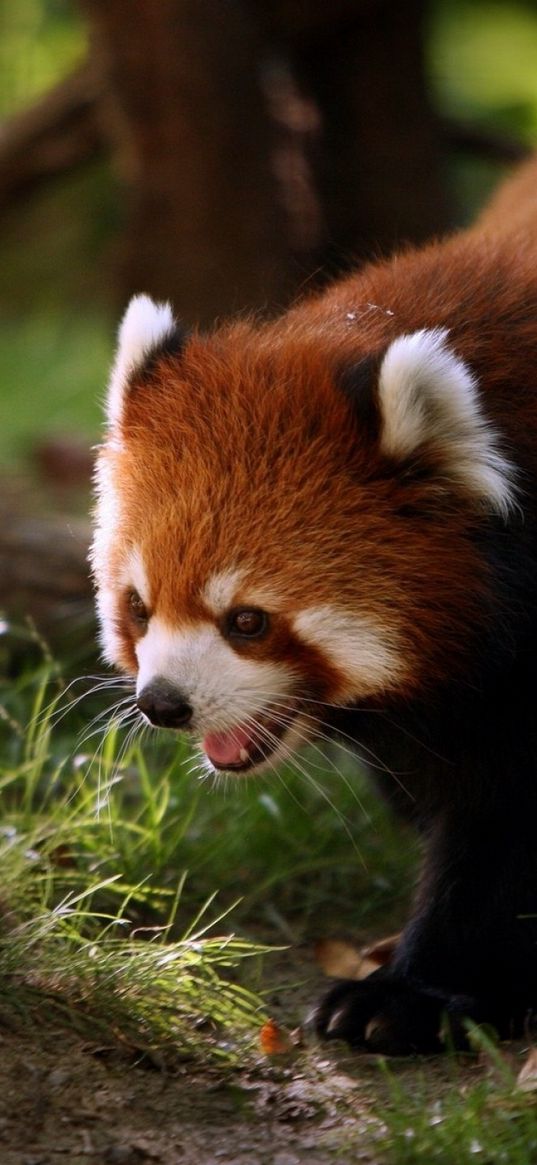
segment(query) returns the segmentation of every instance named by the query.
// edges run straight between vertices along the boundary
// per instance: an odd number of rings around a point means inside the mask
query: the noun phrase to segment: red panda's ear
[[[167,354],[177,354],[183,346],[186,334],[175,320],[169,303],[155,303],[148,295],[138,295],[132,298],[119,328],[117,350],[109,384],[107,400],[107,415],[110,426],[114,427],[121,421],[125,402],[134,377],[139,378],[148,372],[156,359]]]
[[[476,378],[465,363],[456,355],[447,342],[448,330],[437,328],[401,336],[391,343],[382,360],[378,377],[379,443],[381,452],[391,460],[406,461],[418,458],[422,451],[438,465],[438,475],[505,518],[514,503],[513,469],[501,452],[498,434],[483,412]]]

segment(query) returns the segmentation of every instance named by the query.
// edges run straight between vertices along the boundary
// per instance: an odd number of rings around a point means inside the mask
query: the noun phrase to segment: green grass
[[[275,1080],[296,1076],[306,1096],[326,1073],[326,1051],[297,1053],[290,1067],[272,1067],[260,1053],[259,1034],[276,988],[280,1008],[296,1024],[304,1010],[296,1001],[296,965],[284,948],[336,931],[381,933],[398,920],[413,880],[417,854],[411,834],[392,823],[345,752],[322,761],[315,749],[303,758],[304,773],[283,769],[281,776],[213,785],[190,770],[193,761],[184,744],[160,734],[130,743],[109,710],[125,687],[83,694],[87,684],[64,685],[57,665],[46,656],[29,672],[0,686],[0,1024],[51,1023],[73,1030],[99,1047],[116,1047],[161,1067],[185,1057],[211,1072],[276,1073]],[[356,1137],[381,1165],[468,1165],[477,1160],[493,1165],[532,1165],[537,1157],[537,1111],[534,1100],[517,1090],[515,1052],[509,1061],[478,1032],[481,1062],[446,1057],[430,1062],[391,1063],[347,1056],[345,1079],[335,1070],[330,1102],[341,1115],[341,1126],[326,1147],[331,1159],[359,1160]],[[352,1104],[347,1083],[355,1080]]]
[[[58,689],[51,702],[51,664],[46,662],[37,672],[21,681],[10,699],[0,704],[2,731],[0,862],[2,873],[0,948],[0,1013],[34,1018],[40,1010],[99,1040],[160,1056],[170,1053],[233,1063],[237,1056],[242,1062],[265,1014],[261,999],[232,977],[245,957],[261,955],[265,946],[233,935],[211,895],[183,902],[185,875],[177,867],[163,871],[164,853],[155,829],[163,815],[166,785],[149,786],[142,775],[141,803],[129,818],[126,811],[133,794],[127,789],[119,800],[112,796],[111,788],[135,761],[128,749],[121,760],[115,753],[115,734],[109,736],[94,763],[75,754],[76,739],[61,733],[57,748],[52,742],[52,723],[65,696]],[[129,852],[130,862],[122,861],[122,852]],[[28,723],[18,719],[26,712]]]
[[[456,1059],[450,1065],[451,1078],[447,1088],[440,1089],[434,1073],[427,1074],[421,1069],[410,1074],[406,1067],[399,1077],[389,1066],[385,1068],[389,1099],[378,1112],[384,1126],[380,1141],[386,1165],[472,1165],[478,1162],[488,1165],[533,1165],[537,1158],[537,1107],[534,1093],[528,1095],[517,1088],[515,1070],[502,1053],[476,1028],[474,1038],[485,1064],[479,1071],[474,1070],[475,1082],[471,1082],[467,1072],[462,1078]]]
[[[0,687],[0,852],[4,933],[0,935],[0,1007],[19,1011],[44,999],[78,1027],[95,1023],[104,1037],[161,1054],[174,1047],[178,1054],[244,1056],[244,1048],[255,1039],[267,1006],[259,995],[259,969],[242,967],[248,957],[290,941],[357,927],[370,929],[381,911],[390,923],[411,885],[415,845],[408,834],[403,847],[379,803],[366,794],[347,756],[324,761],[313,751],[304,774],[283,770],[280,776],[216,786],[189,771],[192,760],[184,744],[155,735],[141,744],[127,740],[107,709],[126,689],[79,697],[87,685],[76,683],[66,690],[54,664],[46,658],[31,672]]]

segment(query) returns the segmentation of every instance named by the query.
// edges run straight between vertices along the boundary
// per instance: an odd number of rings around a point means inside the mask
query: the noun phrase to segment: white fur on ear
[[[467,365],[447,346],[448,329],[436,328],[401,336],[390,344],[381,366],[379,381],[379,397],[382,421],[381,432],[381,448],[386,455],[398,458],[406,457],[427,444],[434,444],[442,471],[452,480],[456,480],[505,517],[514,502],[513,469],[499,451],[497,432],[482,414],[477,382]]]
[[[142,294],[132,298],[119,328],[117,353],[110,378],[107,401],[107,412],[109,423],[113,425],[120,421],[126,391],[133,373],[142,366],[147,356],[165,340],[176,327],[170,303],[155,303],[149,296]]]

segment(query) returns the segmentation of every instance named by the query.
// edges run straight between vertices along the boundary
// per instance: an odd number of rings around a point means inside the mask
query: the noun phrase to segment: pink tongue
[[[217,733],[209,733],[203,740],[202,745],[209,759],[220,766],[243,763],[245,758],[240,754],[243,750],[247,751],[252,742],[251,732],[240,724],[227,732]]]

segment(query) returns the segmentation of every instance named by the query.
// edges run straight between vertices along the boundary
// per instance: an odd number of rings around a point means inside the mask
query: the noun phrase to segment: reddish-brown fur
[[[405,505],[422,505],[428,493],[436,515],[435,524],[417,524],[410,541],[408,526],[396,520],[402,495],[397,479],[380,479],[377,451],[359,440],[350,419],[350,407],[337,385],[337,374],[346,357],[341,348],[321,357],[315,337],[307,336],[299,321],[282,343],[270,327],[261,335],[248,325],[235,325],[215,339],[191,340],[179,369],[162,366],[160,387],[153,381],[133,393],[124,428],[126,451],[115,457],[125,513],[118,559],[129,541],[141,547],[159,614],[171,624],[208,617],[200,597],[208,570],[225,570],[234,560],[252,567],[247,583],[284,594],[289,617],[308,606],[337,601],[390,626],[394,608],[407,631],[408,689],[441,672],[447,651],[453,668],[456,655],[464,655],[469,645],[461,641],[461,609],[465,623],[481,611],[487,575],[472,545],[464,536],[474,515],[439,498],[434,484],[403,489]],[[282,642],[274,640],[274,655],[278,659]],[[453,556],[457,556],[459,571],[453,578]]]
[[[336,703],[345,689],[345,678],[321,651],[300,642],[291,627],[302,610],[334,604],[372,620],[397,642],[402,670],[385,688],[367,696],[370,705],[398,710],[419,707],[418,726],[432,716],[424,749],[439,762],[416,780],[416,798],[423,794],[440,839],[445,818],[454,819],[445,856],[432,858],[410,937],[404,941],[389,1006],[397,1011],[397,1048],[432,1046],[430,1023],[412,1043],[396,1002],[409,990],[413,1015],[423,981],[445,1001],[451,991],[479,995],[478,953],[469,958],[468,984],[459,966],[459,931],[469,933],[457,891],[457,867],[465,835],[480,864],[472,831],[487,812],[482,790],[490,782],[497,813],[487,833],[491,850],[502,849],[502,817],[511,812],[520,837],[536,805],[525,776],[504,804],[501,773],[494,770],[472,777],[481,746],[471,727],[483,717],[482,738],[488,748],[507,698],[500,678],[496,684],[494,648],[515,672],[511,724],[526,701],[527,663],[519,671],[515,646],[534,617],[526,608],[535,591],[535,530],[537,443],[537,165],[534,160],[503,189],[474,227],[453,237],[366,267],[318,296],[304,300],[275,323],[233,322],[208,336],[192,335],[179,355],[164,355],[131,379],[117,442],[104,450],[121,504],[121,525],[106,562],[107,585],[117,584],[122,647],[118,663],[135,672],[134,634],[126,615],[122,569],[128,547],[139,547],[146,567],[153,608],[167,626],[186,628],[215,618],[202,599],[208,575],[239,566],[245,571],[235,603],[249,605],[254,592],[277,596],[270,636],[235,647],[238,652],[293,665],[309,694]],[[448,328],[448,346],[476,376],[483,414],[500,436],[501,451],[516,467],[520,513],[510,524],[488,514],[470,488],[443,477],[441,448],[424,448],[409,466],[395,464],[359,417],[341,384],[352,365],[381,356],[396,338],[423,328]],[[528,912],[535,871],[512,874],[514,906],[506,907],[505,947],[519,942],[510,935],[514,917]],[[320,1030],[329,1028],[330,1008],[348,1007],[342,1035],[369,1041],[348,991],[321,1013]],[[439,711],[448,691],[462,717],[460,753],[442,756],[452,745],[453,731],[439,722]],[[415,935],[432,901],[425,956]],[[441,782],[458,789],[449,805],[441,804]],[[493,989],[509,996],[510,969]],[[441,927],[435,914],[436,902],[452,903],[445,908]],[[464,720],[465,696],[478,707]],[[486,895],[482,889],[473,914],[478,918]],[[385,1006],[375,996],[368,1015]],[[488,930],[482,950],[495,949]],[[432,948],[438,949],[438,964],[430,970]],[[512,805],[512,796],[521,803],[520,822]],[[517,841],[508,836],[508,854]]]
[[[450,669],[462,665],[472,644],[461,631],[479,617],[487,584],[486,571],[466,533],[474,520],[472,510],[442,503],[433,484],[400,487],[397,476],[379,481],[379,451],[352,425],[351,410],[337,383],[340,372],[364,355],[380,354],[397,335],[433,325],[449,327],[449,343],[477,375],[487,413],[505,435],[505,449],[516,448],[526,489],[534,473],[537,402],[512,393],[512,386],[528,382],[528,364],[537,365],[537,209],[533,198],[526,227],[510,231],[508,216],[502,212],[503,235],[492,234],[491,211],[486,215],[490,235],[475,229],[369,267],[320,296],[303,302],[275,324],[233,323],[209,337],[191,338],[181,359],[163,360],[151,378],[130,395],[125,422],[126,452],[115,458],[125,512],[123,536],[142,545],[163,617],[198,620],[204,613],[198,598],[210,564],[212,570],[227,569],[231,559],[253,564],[255,586],[278,584],[287,599],[289,614],[300,607],[340,599],[389,625],[394,606],[405,625],[408,690],[441,676],[446,658]],[[404,494],[404,504],[422,506],[428,494],[437,519],[425,528],[418,522],[411,539],[396,515]],[[533,224],[536,242],[527,238]],[[307,546],[302,532],[310,530]]]

